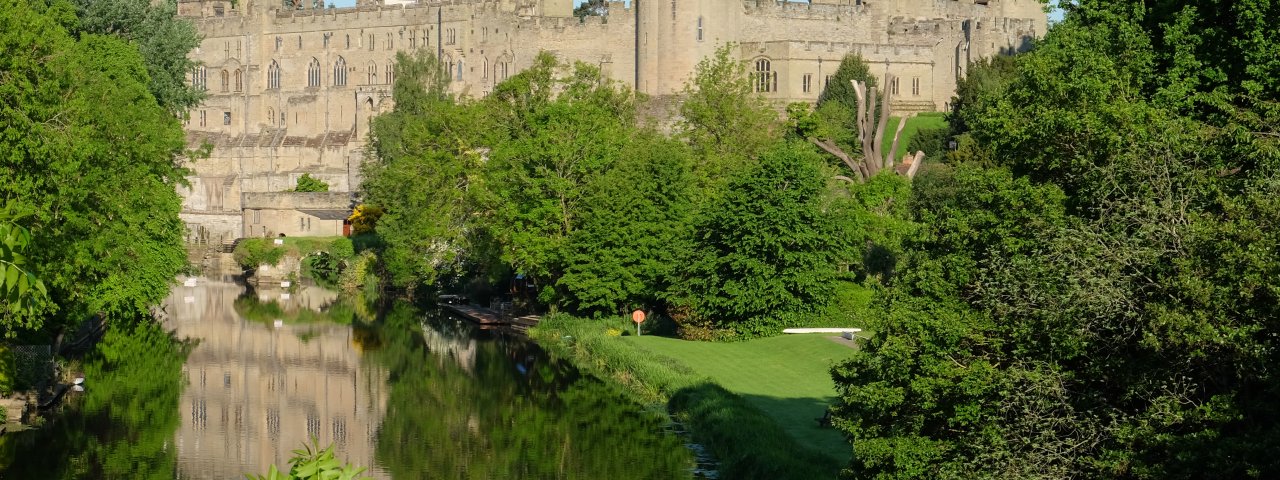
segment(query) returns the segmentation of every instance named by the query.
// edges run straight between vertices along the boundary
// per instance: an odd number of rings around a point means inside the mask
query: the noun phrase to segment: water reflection
[[[311,436],[335,445],[338,458],[363,466],[376,479],[496,478],[513,479],[688,479],[692,459],[679,438],[663,433],[662,412],[645,412],[602,382],[578,374],[569,364],[553,360],[523,337],[477,329],[460,320],[399,304],[384,314],[374,314],[365,303],[309,287],[255,291],[234,282],[199,279],[194,287],[177,286],[165,304],[166,321],[114,326],[84,364],[89,390],[71,398],[65,411],[40,430],[0,437],[0,478],[45,479],[235,479],[247,473],[265,473],[270,464],[283,465]]]
[[[386,370],[362,363],[351,327],[331,321],[344,317],[332,311],[337,294],[316,287],[246,290],[245,286],[229,282],[202,281],[195,287],[178,287],[165,306],[170,314],[168,325],[178,336],[200,339],[183,369],[188,385],[178,405],[184,419],[174,438],[178,456],[179,478],[204,479],[242,478],[245,472],[264,473],[271,464],[284,466],[293,451],[315,436],[322,444],[333,443],[338,457],[370,468],[371,477],[388,478],[374,463],[373,440],[386,405]]]
[[[690,455],[677,437],[662,434],[661,415],[643,411],[601,381],[579,375],[566,363],[554,361],[534,345],[521,338],[497,332],[476,331],[469,323],[438,315],[424,316],[402,304],[385,315],[378,335],[384,346],[370,355],[389,369],[391,389],[387,414],[378,437],[377,461],[397,479],[457,478],[645,478],[664,479],[689,477]]]
[[[190,344],[174,338],[155,322],[147,321],[134,324],[116,324],[111,326],[94,351],[83,360],[87,388],[86,392],[69,394],[64,410],[40,428],[0,437],[0,466],[5,467],[0,478],[53,480],[58,479],[173,479],[177,466],[172,438],[181,421],[177,406],[183,384],[181,368]]]

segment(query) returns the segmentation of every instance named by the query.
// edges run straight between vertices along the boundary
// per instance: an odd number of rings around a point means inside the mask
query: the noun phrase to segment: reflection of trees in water
[[[82,394],[72,394],[65,408],[41,429],[1,437],[4,464],[8,465],[1,477],[19,479],[172,479],[176,470],[176,452],[172,440],[181,420],[178,405],[183,385],[182,366],[191,346],[177,340],[154,321],[146,320],[129,325],[115,324],[84,362],[87,390]]]
[[[369,302],[362,293],[352,296],[339,297],[337,293],[318,287],[304,286],[293,288],[288,291],[280,289],[260,289],[250,285],[245,285],[245,290],[232,302],[237,315],[247,320],[270,325],[276,320],[280,320],[287,324],[316,324],[331,323],[347,325],[356,320],[371,322],[375,317]],[[281,297],[281,293],[290,293],[287,299]]]
[[[379,337],[383,347],[372,355],[389,369],[391,388],[387,414],[379,431],[377,461],[397,479],[440,478],[674,478],[685,476],[691,461],[679,438],[661,433],[662,421],[595,379],[579,376],[568,364],[549,359],[537,346],[520,338],[500,333],[470,331],[471,326],[437,318],[428,318],[424,330],[430,333],[418,335],[420,313],[407,306],[396,306],[385,318]],[[474,361],[471,367],[441,358],[468,342],[474,343]]]

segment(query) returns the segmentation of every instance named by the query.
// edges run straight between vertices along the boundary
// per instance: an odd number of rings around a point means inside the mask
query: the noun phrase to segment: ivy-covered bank
[[[530,330],[530,336],[548,350],[575,363],[580,369],[621,386],[642,403],[665,406],[674,418],[688,428],[695,441],[708,447],[720,463],[720,471],[724,478],[747,479],[806,479],[835,478],[841,466],[840,461],[810,450],[787,434],[775,421],[740,397],[672,358],[655,355],[621,339],[620,335],[632,327],[626,318],[585,319],[558,314],[545,317],[539,325]]]

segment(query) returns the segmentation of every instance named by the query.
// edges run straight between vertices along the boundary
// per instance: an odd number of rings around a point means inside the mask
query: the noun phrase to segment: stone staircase
[[[189,259],[200,267],[201,271],[207,274],[215,274],[233,267],[226,262],[234,263],[230,256],[243,238],[237,238],[199,245],[189,245]]]

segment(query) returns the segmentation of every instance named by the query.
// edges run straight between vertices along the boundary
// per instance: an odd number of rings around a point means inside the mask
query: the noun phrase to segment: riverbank
[[[551,315],[530,331],[530,336],[546,348],[574,362],[579,368],[620,385],[643,403],[666,405],[672,415],[687,426],[696,441],[708,447],[720,462],[720,471],[724,478],[747,479],[808,479],[835,478],[844,462],[799,441],[764,411],[741,396],[728,390],[710,376],[699,373],[686,364],[672,357],[656,353],[647,347],[620,336],[628,326],[624,319],[604,320],[586,320],[563,315]]]

